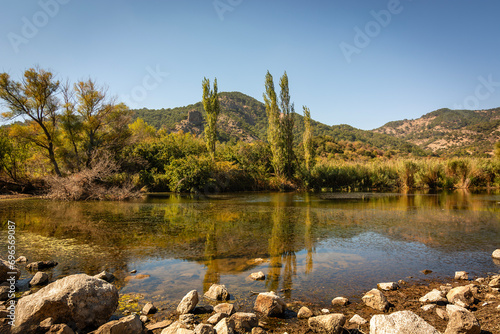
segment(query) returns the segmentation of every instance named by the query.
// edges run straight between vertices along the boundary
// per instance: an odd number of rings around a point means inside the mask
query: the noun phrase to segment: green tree
[[[19,82],[13,81],[7,73],[0,73],[0,97],[5,103],[9,111],[1,115],[4,117],[10,119],[20,116],[25,119],[27,118],[36,124],[42,132],[40,135],[28,136],[25,138],[46,151],[56,174],[61,177],[61,173],[55,155],[55,142],[57,135],[57,120],[58,100],[56,96],[59,88],[59,81],[55,81],[51,72],[38,68],[32,68],[25,71],[23,79]]]
[[[280,80],[280,98],[281,110],[280,125],[281,143],[284,160],[284,173],[288,180],[292,178],[294,171],[294,163],[295,159],[293,147],[293,133],[294,121],[293,117],[294,109],[294,103],[290,104],[290,99],[288,83],[288,77],[286,71]]]
[[[306,106],[303,106],[304,120],[304,125],[305,129],[303,134],[303,138],[304,158],[306,170],[309,174],[314,162],[314,154],[312,134],[310,111]]]
[[[277,102],[277,96],[274,87],[273,76],[267,71],[265,86],[266,91],[263,96],[265,102],[266,112],[268,119],[268,123],[267,138],[270,145],[272,157],[271,162],[276,176],[282,176],[284,172],[284,164],[285,158],[283,155],[283,150],[280,119],[280,111]]]
[[[208,151],[213,159],[215,159],[216,142],[217,136],[217,132],[216,125],[218,116],[220,112],[220,107],[218,99],[217,84],[217,78],[214,79],[214,86],[212,91],[210,88],[210,79],[204,78],[202,83],[203,89],[203,95],[202,99],[204,108],[207,116],[207,124],[205,128],[205,138]]]
[[[500,159],[500,141],[498,141],[495,145],[495,149],[494,153],[496,157]]]

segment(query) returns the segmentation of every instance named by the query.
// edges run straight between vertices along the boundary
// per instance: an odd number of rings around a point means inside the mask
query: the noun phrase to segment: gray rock
[[[211,316],[211,317],[207,319],[207,323],[212,324],[210,325],[215,325],[221,320],[224,318],[227,318],[229,315],[225,313],[215,313],[215,314]]]
[[[68,325],[64,324],[55,324],[50,327],[50,329],[44,334],[74,334],[74,331]]]
[[[216,326],[214,328],[217,334],[234,334],[235,332],[235,325],[233,321],[228,318],[223,318],[222,320],[218,322]]]
[[[500,249],[496,249],[492,254],[492,257],[495,259],[500,259]]]
[[[143,308],[141,311],[141,313],[145,315],[152,314],[156,313],[157,312],[157,308],[151,303],[147,303]]]
[[[49,261],[41,261],[33,262],[27,265],[26,268],[28,270],[32,271],[36,271],[40,270],[47,269],[54,267],[58,265],[58,262],[51,260]]]
[[[351,323],[357,324],[358,325],[362,325],[367,323],[367,320],[366,320],[357,314],[356,314],[348,321]]]
[[[188,328],[192,328],[196,322],[197,317],[196,319],[195,315],[191,314],[181,314],[179,317],[179,322],[183,323],[183,324],[187,325]]]
[[[272,292],[262,293],[258,295],[254,305],[254,310],[261,313],[266,316],[281,316],[286,309],[286,305],[284,301],[278,296],[274,292],[270,291]]]
[[[401,312],[396,312],[389,315],[374,315],[370,321],[370,334],[440,334],[436,329],[414,313],[410,311],[399,311]]]
[[[471,307],[474,302],[474,297],[471,288],[472,288],[471,284],[466,286],[461,286],[451,289],[446,296],[449,302],[456,305],[464,307]]]
[[[395,282],[388,282],[386,283],[379,283],[377,286],[380,290],[387,291],[397,290],[399,287],[399,285]]]
[[[314,331],[322,333],[337,334],[341,333],[342,327],[345,323],[346,319],[343,314],[335,313],[337,314],[333,314],[323,315],[312,317],[308,319],[308,326]]]
[[[333,306],[345,306],[349,304],[349,302],[348,298],[342,297],[337,297],[333,299],[331,303],[332,303]]]
[[[20,272],[18,268],[6,261],[2,259],[0,259],[0,284],[7,281],[7,279],[9,279],[14,276],[15,280],[19,279],[20,275]]]
[[[214,307],[214,311],[218,313],[224,313],[230,316],[235,312],[234,305],[229,303],[223,303],[219,304]]]
[[[302,307],[301,307],[297,314],[297,317],[300,319],[305,319],[309,318],[313,316],[313,312],[308,308],[304,306]]]
[[[102,272],[96,275],[93,276],[97,278],[111,283],[112,282],[114,281],[115,277],[113,274],[106,271],[102,271]]]
[[[30,281],[29,284],[31,286],[35,286],[44,285],[48,283],[49,281],[49,277],[47,273],[38,271]]]
[[[77,329],[83,331],[89,328],[95,328],[100,326],[106,322],[117,307],[119,298],[117,289],[111,284],[84,274],[79,274],[66,277],[51,283],[34,294],[21,298],[18,302],[16,309],[15,327],[13,327],[13,333],[27,333],[32,332],[38,327],[39,323],[47,318],[52,317],[55,323],[69,323]]]
[[[253,273],[249,275],[249,278],[253,280],[264,280],[265,278],[265,274],[261,271],[259,272]]]
[[[468,272],[464,271],[459,271],[455,272],[455,280],[468,280],[469,276],[468,278]]]
[[[193,311],[197,304],[199,300],[198,299],[198,294],[196,290],[193,290],[189,292],[189,293],[185,295],[179,304],[177,308],[177,312],[181,314],[185,314],[190,312]]]
[[[424,296],[419,299],[420,302],[427,303],[434,303],[445,302],[449,301],[445,298],[445,293],[441,291],[436,289],[434,289],[428,293]]]
[[[194,332],[196,334],[215,334],[215,331],[212,325],[208,324],[199,324],[195,327]]]
[[[251,331],[252,327],[257,327],[259,323],[256,315],[253,313],[235,312],[230,318],[234,323],[235,330],[238,332],[246,332]]]
[[[481,329],[480,324],[471,312],[464,308],[456,305],[447,305],[446,310],[447,310],[449,319],[447,327],[444,334],[481,334]]]
[[[138,334],[143,333],[144,329],[143,323],[138,315],[134,314],[122,318],[118,320],[111,321],[99,327],[93,334],[109,334],[113,333],[128,334]]]
[[[362,297],[362,301],[368,306],[374,309],[381,311],[385,311],[388,307],[388,302],[386,298],[380,290],[376,289],[373,289],[368,292]]]
[[[230,299],[230,295],[225,285],[213,284],[212,285],[209,289],[204,295],[206,297],[210,299],[216,300],[220,300],[225,301]]]

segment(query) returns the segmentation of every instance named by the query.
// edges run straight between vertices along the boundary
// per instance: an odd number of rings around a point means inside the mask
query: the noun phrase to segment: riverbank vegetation
[[[4,192],[42,192],[55,199],[124,199],[139,195],[139,191],[150,191],[196,192],[206,194],[234,191],[287,190],[397,190],[466,188],[500,188],[500,146],[496,146],[495,156],[489,158],[465,157],[443,158],[418,150],[386,150],[358,140],[338,140],[327,134],[318,134],[309,109],[304,106],[304,118],[296,114],[288,92],[288,79],[286,72],[280,79],[281,94],[276,94],[271,73],[266,74],[264,99],[268,119],[266,140],[222,140],[216,125],[218,112],[227,102],[219,104],[212,98],[217,96],[216,79],[211,92],[208,79],[203,82],[205,105],[213,108],[203,116],[215,115],[203,135],[153,127],[122,104],[109,97],[105,89],[92,80],[61,84],[47,71],[37,68],[28,70],[20,81],[14,81],[6,73],[0,74],[0,97],[7,111],[3,113],[4,118],[14,121],[0,128],[0,175]]]

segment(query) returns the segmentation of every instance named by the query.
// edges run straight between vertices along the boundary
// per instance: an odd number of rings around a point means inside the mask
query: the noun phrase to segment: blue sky
[[[493,0],[478,1],[462,0],[427,1],[423,0],[369,0],[292,1],[278,0],[149,0],[137,1],[51,0],[30,1],[0,0],[0,70],[19,80],[24,70],[35,65],[52,70],[60,80],[76,80],[92,78],[109,87],[109,92],[132,107],[165,108],[187,105],[201,100],[201,84],[203,77],[218,78],[219,91],[240,91],[262,101],[266,70],[272,72],[277,88],[279,78],[286,69],[290,83],[290,94],[298,112],[302,112],[302,104],[309,107],[313,118],[330,125],[343,123],[364,129],[373,129],[393,120],[415,118],[439,108],[483,109],[500,107],[500,2]]]

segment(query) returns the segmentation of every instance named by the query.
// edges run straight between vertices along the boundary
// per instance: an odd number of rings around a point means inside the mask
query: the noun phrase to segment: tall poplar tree
[[[276,176],[282,176],[284,171],[284,161],[282,140],[280,118],[280,111],[277,102],[277,96],[275,92],[273,79],[272,75],[268,71],[266,75],[265,87],[266,91],[263,96],[265,102],[266,112],[268,119],[268,124],[267,137],[270,145],[272,157],[271,162]]]
[[[306,170],[308,174],[313,166],[314,159],[314,155],[312,139],[312,130],[311,126],[310,109],[303,105],[304,121],[304,125],[305,129],[303,135],[303,139],[304,157]]]
[[[203,89],[203,106],[206,112],[207,116],[207,124],[205,128],[205,137],[207,148],[209,152],[213,159],[215,159],[216,143],[217,136],[216,125],[218,116],[220,112],[220,107],[218,99],[217,84],[217,78],[214,79],[214,86],[212,91],[210,88],[210,79],[204,78],[202,83]]]
[[[284,161],[284,173],[288,180],[292,178],[294,171],[294,162],[295,160],[293,146],[293,133],[294,121],[293,117],[294,109],[294,103],[290,104],[290,99],[288,83],[288,77],[286,71],[280,80],[280,93],[281,115],[280,120],[282,148]]]

